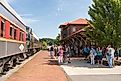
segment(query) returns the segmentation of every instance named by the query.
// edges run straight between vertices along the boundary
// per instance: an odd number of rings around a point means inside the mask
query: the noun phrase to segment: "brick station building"
[[[85,47],[85,45],[90,43],[88,39],[87,40],[87,36],[85,32],[85,28],[88,28],[86,27],[91,28],[92,28],[87,19],[83,19],[81,18],[70,22],[66,22],[66,23],[60,25],[59,27],[61,30],[61,37],[62,45],[66,45],[70,47],[70,49],[74,50],[72,52],[72,56],[76,56],[74,55],[78,52],[77,56],[78,55],[80,54],[80,48],[81,50],[84,45]]]

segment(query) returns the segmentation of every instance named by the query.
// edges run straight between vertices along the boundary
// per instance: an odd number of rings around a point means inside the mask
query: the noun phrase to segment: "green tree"
[[[60,36],[62,35],[58,34],[55,40],[55,44],[59,46],[60,44]]]
[[[46,41],[42,41],[42,49],[47,49],[47,42]]]
[[[54,45],[55,39],[47,38],[43,38],[39,40],[42,41],[40,42],[44,41],[48,44],[46,45]]]
[[[89,7],[88,15],[89,14],[91,18],[91,19],[90,23],[94,26],[93,31],[87,30],[87,32],[89,36],[91,41],[95,42],[99,45],[104,45],[102,46],[109,44],[113,44],[113,46],[117,46],[121,45],[121,8],[120,3],[121,5],[121,0],[93,0],[93,2],[92,6]]]

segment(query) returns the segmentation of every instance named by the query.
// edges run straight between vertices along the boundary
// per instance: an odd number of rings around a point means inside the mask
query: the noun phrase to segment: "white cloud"
[[[40,20],[38,19],[27,18],[23,18],[23,21],[28,25],[30,25],[34,23],[40,22]]]
[[[68,18],[66,17],[71,18],[81,17],[84,18],[88,18],[88,14],[87,10],[88,12],[88,7],[92,1],[93,0],[58,0],[57,9],[55,15],[58,16],[64,17]]]
[[[58,3],[56,13],[55,15],[58,16],[60,16],[62,11],[63,11],[64,0],[58,0]]]
[[[29,17],[33,16],[33,14],[20,14],[21,17]]]
[[[39,19],[34,18],[33,14],[25,13],[27,14],[20,14],[20,15],[25,23],[28,25],[30,25],[40,21]]]

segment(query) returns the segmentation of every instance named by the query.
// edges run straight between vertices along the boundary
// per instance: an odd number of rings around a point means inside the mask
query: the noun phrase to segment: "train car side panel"
[[[6,42],[0,41],[0,57],[5,56],[6,52]]]

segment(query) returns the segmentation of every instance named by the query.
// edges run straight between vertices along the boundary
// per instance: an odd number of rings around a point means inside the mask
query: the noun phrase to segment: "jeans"
[[[93,54],[91,57],[90,55],[91,61],[92,66],[94,63],[95,65],[95,59],[94,61],[95,56]]]
[[[110,56],[109,55],[107,59],[108,59],[109,68],[110,67],[112,67],[113,63],[113,58]]]

